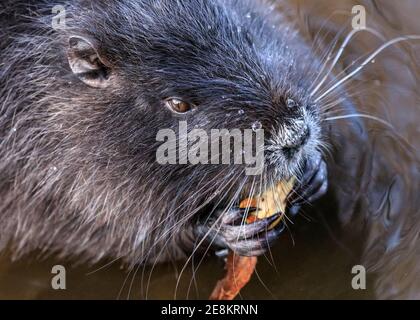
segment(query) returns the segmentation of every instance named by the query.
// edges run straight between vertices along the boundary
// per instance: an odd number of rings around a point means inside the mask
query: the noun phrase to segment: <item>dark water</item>
[[[351,254],[352,250],[357,251],[357,245],[352,248],[343,248],[333,240],[321,221],[310,222],[300,221],[301,228],[293,233],[295,245],[290,235],[284,236],[273,250],[273,258],[260,258],[257,270],[258,274],[242,292],[242,299],[363,299],[372,297],[368,277],[368,291],[354,291],[351,286],[351,268],[358,263],[357,257]],[[121,269],[117,263],[88,275],[106,263],[92,267],[87,266],[71,267],[71,263],[56,259],[50,259],[46,261],[26,260],[11,264],[4,257],[0,265],[0,298],[47,299],[127,299],[130,291],[130,299],[146,299],[146,288],[141,289],[143,269],[139,269],[133,281],[133,274]],[[200,267],[196,276],[196,283],[191,283],[193,273],[191,267],[185,270],[179,284],[176,298],[183,299],[187,298],[194,299],[199,298],[206,299],[217,281],[223,274],[223,265],[216,259],[208,259]],[[156,267],[150,279],[147,298],[152,299],[174,299],[177,280],[177,272],[184,266],[179,263],[176,267],[172,265],[162,265]],[[54,291],[51,287],[51,268],[56,264],[61,264],[67,267],[67,290]],[[146,287],[151,268],[147,268],[143,282]],[[275,269],[272,265],[274,260]]]
[[[5,253],[0,260],[0,299],[10,298],[37,299],[138,299],[207,298],[216,282],[223,274],[223,265],[214,258],[205,259],[195,274],[190,264],[179,276],[184,264],[156,266],[152,271],[150,267],[128,273],[117,261],[99,270],[107,261],[95,266],[72,266],[72,262],[54,258],[44,260],[36,259],[36,254],[13,264]],[[243,299],[364,299],[373,298],[373,275],[368,275],[367,291],[356,291],[351,288],[352,267],[361,263],[361,249],[368,239],[358,235],[348,242],[348,232],[336,219],[335,212],[327,206],[320,212],[306,208],[307,219],[301,218],[272,250],[272,256],[260,259],[256,275],[242,293]],[[364,94],[360,93],[358,104],[359,109],[387,120],[398,128],[399,134],[420,150],[418,118],[419,120],[418,79],[420,56],[420,42],[391,48],[376,58],[375,62],[354,80],[367,81],[368,85],[364,84]],[[420,1],[362,1],[368,10],[368,25],[382,32],[387,40],[402,34],[420,34]],[[314,1],[294,1],[295,8],[299,9],[299,24],[315,31],[319,29],[318,22],[330,17],[330,26],[338,30],[344,25],[349,23],[349,13],[356,2],[347,0],[333,1],[318,0]],[[341,61],[343,68],[365,53],[380,45],[380,41],[362,35],[352,42]],[[51,288],[51,268],[57,264],[64,265],[67,270],[67,290],[56,291]],[[404,274],[404,262],[398,266]],[[388,268],[397,267],[394,260]],[[310,20],[306,18],[310,12]]]

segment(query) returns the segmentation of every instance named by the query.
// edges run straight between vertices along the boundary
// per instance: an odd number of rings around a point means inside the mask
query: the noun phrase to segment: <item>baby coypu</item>
[[[67,1],[5,1],[1,4],[0,85],[0,250],[10,245],[17,257],[36,249],[93,262],[105,257],[120,258],[130,264],[154,262],[186,257],[203,241],[195,235],[211,236],[212,243],[245,255],[261,255],[283,230],[284,224],[267,232],[271,219],[242,226],[243,210],[235,209],[243,189],[252,194],[282,180],[297,176],[300,182],[295,192],[301,196],[290,199],[289,212],[297,213],[300,201],[314,201],[327,191],[326,166],[321,156],[322,138],[321,115],[310,94],[313,82],[319,70],[319,63],[311,54],[310,48],[284,17],[266,1],[221,0]],[[156,160],[156,152],[161,144],[155,140],[160,129],[178,129],[179,121],[187,121],[190,127],[209,131],[217,128],[246,130],[256,123],[265,131],[265,166],[263,176],[246,176],[245,165],[161,165]],[[60,3],[65,10],[65,26],[52,29],[52,8]]]

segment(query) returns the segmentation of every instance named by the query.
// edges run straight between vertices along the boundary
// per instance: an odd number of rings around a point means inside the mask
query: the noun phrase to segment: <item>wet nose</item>
[[[308,126],[307,125],[303,125],[291,131],[289,135],[288,139],[286,139],[285,143],[282,148],[283,153],[284,153],[287,158],[291,158],[292,157],[304,147],[307,143],[310,137],[310,130]]]

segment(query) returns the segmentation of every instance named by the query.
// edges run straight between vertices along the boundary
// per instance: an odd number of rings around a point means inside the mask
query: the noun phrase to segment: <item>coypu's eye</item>
[[[165,104],[167,108],[176,113],[180,113],[180,114],[189,112],[190,111],[193,109],[193,105],[192,105],[189,103],[176,98],[170,98],[165,101]]]

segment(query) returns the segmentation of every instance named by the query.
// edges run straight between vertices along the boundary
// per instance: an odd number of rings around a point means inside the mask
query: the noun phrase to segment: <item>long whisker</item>
[[[193,217],[197,212],[203,208],[209,203],[217,196],[213,195],[197,208],[194,210],[190,212],[167,230],[155,241],[155,247],[160,241],[166,237],[167,239],[163,245],[165,248],[171,239],[170,235],[177,228],[181,225],[182,225]],[[146,300],[151,279],[152,273],[156,265],[159,258],[163,253],[165,251],[161,250],[156,259],[150,271],[146,287]],[[151,248],[146,256],[147,257],[152,253],[152,248]],[[144,272],[143,270],[142,277],[142,283],[143,281],[144,276]],[[145,260],[148,258],[143,259]]]
[[[212,230],[211,228],[210,228],[197,245],[194,249],[190,256],[185,263],[179,274],[177,281],[174,295],[174,299],[176,299],[177,295],[177,290],[179,286],[182,275],[194,255],[198,249],[204,242],[209,235],[211,234]],[[215,225],[217,225],[223,218],[223,214],[221,214],[216,220],[214,224]],[[216,207],[220,204],[223,199],[221,197],[218,204],[217,203],[215,207]],[[233,182],[230,187],[227,191],[227,192],[234,186]]]
[[[132,277],[132,280],[131,280],[127,296],[127,300],[130,300],[130,297],[133,285],[137,274],[141,266],[142,265],[138,264]]]
[[[94,270],[87,273],[86,272],[86,276],[89,276],[93,274],[110,266],[120,259],[121,259],[121,257],[117,257],[119,258],[116,258],[100,267],[99,267]]]
[[[120,289],[118,294],[116,300],[120,300],[120,298],[125,287],[125,283],[126,284],[129,277],[131,273],[134,269],[135,268],[131,268],[127,275],[128,276],[126,276],[121,288]]]
[[[403,41],[412,40],[420,40],[420,36],[418,35],[406,35],[408,36],[403,36],[395,38],[387,42],[380,47],[375,51],[358,67],[356,69],[340,80],[337,83],[327,90],[320,96],[315,100],[316,103],[340,86],[355,75],[357,74],[369,63],[383,51],[387,48],[395,44]]]
[[[242,232],[243,234],[244,227],[246,224],[246,220],[248,216],[250,211],[250,207],[248,205],[247,208],[246,207],[245,212],[242,219],[240,228],[242,229],[240,231],[236,240],[237,244],[238,243],[241,235]],[[255,190],[255,186],[256,178],[254,175],[250,190],[248,194],[248,199],[252,199],[254,196]],[[235,261],[233,261],[233,263],[232,268],[235,269]],[[238,279],[234,278],[235,285],[237,286],[236,280]],[[239,292],[239,296],[242,300],[242,297],[240,293]]]
[[[331,117],[326,118],[325,121],[330,121],[346,119],[355,118],[364,118],[372,120],[374,120],[391,128],[391,129],[395,129],[393,125],[386,121],[382,119],[371,115],[363,114],[350,114],[348,115],[347,115]]]
[[[242,190],[247,181],[246,177],[237,189],[237,190],[224,210],[220,215],[222,216],[231,210],[233,207]],[[193,268],[193,275],[192,279],[194,279],[197,271],[214,242],[216,238],[218,233],[220,232],[222,225],[220,225],[218,229],[219,230],[215,230],[215,234],[214,236],[209,243],[203,255],[198,264],[196,269]],[[217,208],[218,204],[216,204],[213,208],[211,212],[209,213],[205,223],[207,223],[210,218],[214,212]],[[239,176],[232,184],[231,188],[229,188],[229,190],[234,186],[239,178]],[[187,294],[187,299],[188,297],[191,285],[191,282],[190,282]],[[214,228],[213,225],[212,228]]]
[[[310,96],[314,96],[315,94],[322,86],[328,78],[331,73],[338,62],[349,43],[356,34],[360,32],[365,31],[371,33],[384,40],[385,42],[385,38],[380,33],[373,29],[369,28],[366,28],[362,29],[353,29],[344,40],[335,58],[331,64],[327,72],[324,77],[323,77],[319,83],[310,94]]]
[[[337,44],[342,33],[343,31],[344,33],[345,28],[342,28],[339,33],[335,36],[330,48],[325,50],[325,53],[321,53],[320,56],[320,61],[324,61],[321,68],[310,87],[308,91],[313,89],[319,78],[321,77],[331,58],[332,53],[336,47]],[[315,48],[311,51],[316,52]]]
[[[246,183],[248,179],[244,179],[242,183],[239,187],[229,203],[226,207],[225,211],[220,215],[222,215],[229,211],[233,206],[234,205],[236,200],[239,196],[242,191],[242,189]],[[192,279],[194,279],[197,271],[198,269],[201,265],[205,258],[205,257],[210,249],[217,236],[217,234],[222,226],[219,226],[219,229],[216,231],[214,236],[208,245],[205,251],[196,268],[195,270],[193,267],[193,275]],[[192,283],[191,279],[188,289],[187,294],[187,299],[188,299],[190,288]]]

